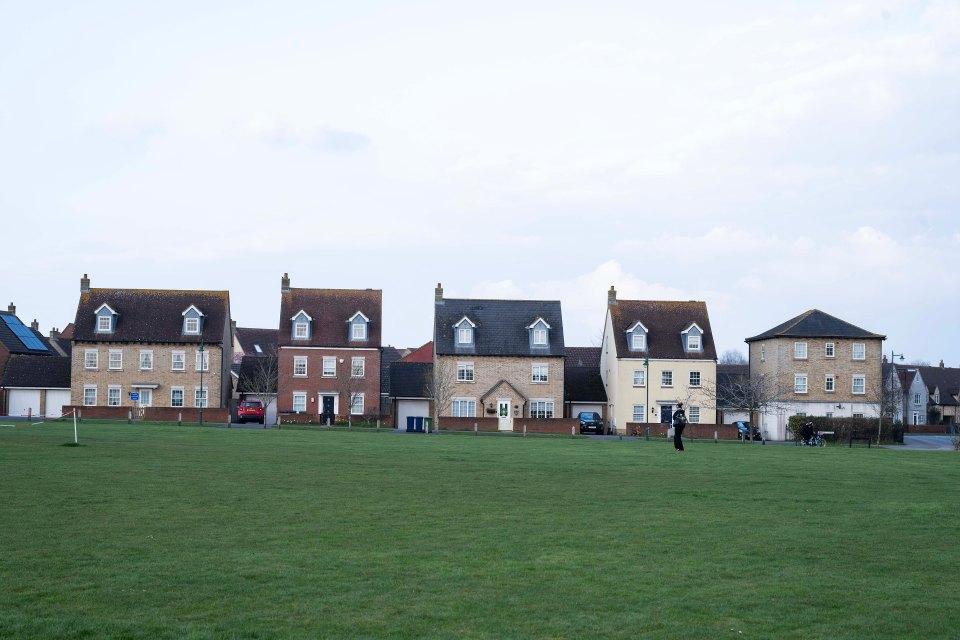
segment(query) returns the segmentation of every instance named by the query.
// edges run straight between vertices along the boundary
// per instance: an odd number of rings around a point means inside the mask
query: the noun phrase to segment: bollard
[[[474,430],[475,436],[478,435],[478,426],[476,422],[474,424]]]
[[[182,426],[182,412],[178,412],[178,426]]]
[[[77,413],[77,418],[78,420],[82,420],[82,410],[78,410]]]
[[[380,429],[380,420],[378,417],[376,425],[376,430],[379,431]]]
[[[575,437],[575,427],[573,426],[571,426],[571,436],[572,438]]]
[[[131,424],[132,422],[132,411],[130,410],[128,410],[128,424]]]
[[[526,437],[527,433],[527,427],[525,423],[523,426],[523,437]]]
[[[718,443],[718,433],[715,429],[715,443]]]

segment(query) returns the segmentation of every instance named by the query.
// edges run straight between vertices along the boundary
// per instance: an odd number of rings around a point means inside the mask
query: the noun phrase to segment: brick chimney
[[[49,337],[51,341],[55,341],[59,339],[60,335],[60,331],[57,328],[53,327],[50,331]]]
[[[281,280],[281,293],[290,293],[290,279],[288,273],[284,273],[284,274]]]
[[[435,304],[442,304],[444,299],[443,296],[443,291],[442,284],[438,283],[435,289]]]
[[[944,360],[941,359],[939,363],[939,367],[942,368],[946,367],[945,366]]]
[[[612,284],[608,292],[608,305],[618,305],[617,296],[617,292]]]
[[[31,323],[30,328],[34,331],[39,331],[39,324],[36,318]],[[941,367],[942,365],[942,360],[941,362]]]
[[[83,278],[81,279],[80,286],[81,293],[90,293],[90,280],[88,274],[84,274]]]
[[[16,313],[16,307],[12,301],[8,306],[8,312],[11,314],[15,315]]]

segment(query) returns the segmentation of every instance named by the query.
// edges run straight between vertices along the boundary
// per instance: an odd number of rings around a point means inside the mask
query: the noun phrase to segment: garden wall
[[[737,429],[735,425],[729,424],[711,424],[698,423],[689,424],[684,428],[683,437],[688,438],[706,438],[713,439],[715,434],[720,439],[737,439]],[[651,436],[666,437],[670,425],[663,423],[639,423],[627,422],[627,434],[642,436],[646,435],[646,429],[649,425]]]
[[[135,410],[128,407],[118,407],[64,406],[64,415],[73,410],[77,411],[78,419],[98,419],[127,420],[131,411],[139,411],[136,420],[174,422],[181,421],[191,423],[199,422],[199,408],[146,407],[140,410]],[[230,413],[228,408],[204,408],[203,413],[204,423],[227,424],[230,420]]]

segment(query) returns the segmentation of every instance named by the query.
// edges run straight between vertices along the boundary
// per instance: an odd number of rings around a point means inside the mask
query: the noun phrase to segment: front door
[[[152,406],[152,390],[150,389],[141,388],[139,391],[139,406],[144,408]]]
[[[333,423],[335,419],[334,410],[334,396],[322,396],[322,416],[321,418],[323,423]]]
[[[660,421],[661,423],[670,424],[672,421],[672,415],[673,411],[672,409],[672,405],[661,405],[661,412]]]
[[[513,423],[511,409],[511,399],[498,399],[497,402],[498,428],[502,431],[512,431],[513,427]]]

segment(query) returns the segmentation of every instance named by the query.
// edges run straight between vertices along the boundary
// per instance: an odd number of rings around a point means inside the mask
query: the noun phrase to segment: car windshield
[[[586,412],[584,412],[579,414],[579,419],[591,420],[595,419],[599,417],[598,414],[594,413]]]
[[[257,408],[261,406],[261,402],[243,402],[242,405],[244,407],[250,407]]]

